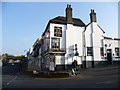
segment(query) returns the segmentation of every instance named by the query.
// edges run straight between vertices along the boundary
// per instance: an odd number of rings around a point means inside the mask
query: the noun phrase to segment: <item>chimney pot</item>
[[[97,21],[96,18],[96,12],[95,14],[94,9],[91,9],[90,18],[91,23],[92,22],[96,22]]]
[[[68,5],[67,3],[66,14],[66,19],[67,23],[72,24],[73,24],[72,14],[72,10],[71,5]]]
[[[67,9],[69,6],[69,4],[67,4]]]

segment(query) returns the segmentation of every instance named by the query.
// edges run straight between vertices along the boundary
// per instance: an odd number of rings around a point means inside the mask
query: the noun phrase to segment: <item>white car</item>
[[[2,61],[0,59],[0,67],[2,67]]]

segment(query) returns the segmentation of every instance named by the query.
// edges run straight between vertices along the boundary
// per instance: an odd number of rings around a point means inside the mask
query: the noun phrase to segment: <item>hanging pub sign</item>
[[[75,53],[75,56],[79,56],[79,54],[77,50]]]
[[[75,56],[79,56],[79,54],[77,50],[77,44],[75,44]]]
[[[45,37],[47,38],[50,37],[50,32],[49,31],[45,33]]]

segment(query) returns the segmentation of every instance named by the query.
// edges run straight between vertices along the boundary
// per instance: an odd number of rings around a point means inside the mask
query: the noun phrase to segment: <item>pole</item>
[[[83,39],[84,37],[84,46],[83,44],[84,50],[84,63],[83,61],[84,65],[84,68],[86,68],[86,43],[85,34],[86,26],[83,34],[84,35]]]
[[[94,67],[94,51],[93,47],[94,49],[93,44],[93,21],[91,24],[91,38],[92,50],[92,63],[91,61],[92,67]]]

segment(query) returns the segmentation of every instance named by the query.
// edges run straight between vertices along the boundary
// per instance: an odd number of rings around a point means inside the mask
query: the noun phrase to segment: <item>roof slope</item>
[[[106,32],[97,24],[97,25],[103,32],[104,33]],[[91,23],[91,22],[87,24],[86,27],[88,27]],[[86,30],[87,29],[83,30],[86,31]]]
[[[43,34],[44,35],[48,28],[50,24],[51,23],[64,24],[66,25],[67,24],[66,17],[61,16],[57,16],[59,17],[56,17],[52,19],[50,19]],[[85,27],[86,26],[84,22],[83,24],[83,21],[78,18],[73,18],[73,24],[74,26],[78,26]]]
[[[66,17],[61,16],[57,16],[59,17],[56,17],[50,20],[50,23],[54,23],[63,24],[67,24]],[[76,26],[85,26],[85,25],[82,20],[81,20],[78,18],[73,18],[73,25]]]
[[[104,39],[111,39],[112,41],[112,38],[110,37],[104,36]]]

